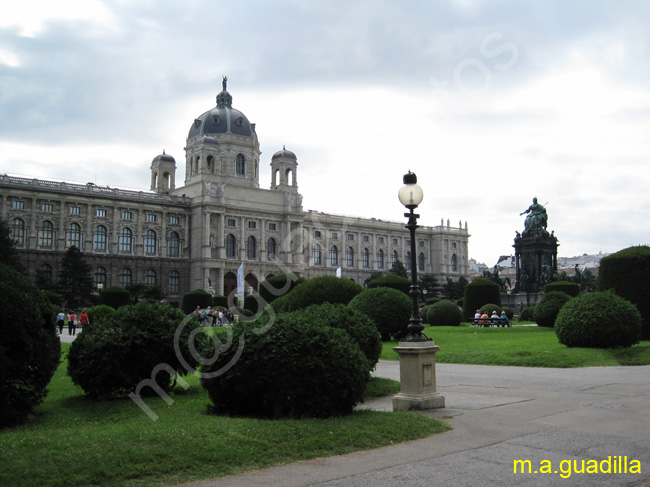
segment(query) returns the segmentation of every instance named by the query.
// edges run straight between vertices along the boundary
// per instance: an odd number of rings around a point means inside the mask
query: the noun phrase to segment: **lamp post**
[[[420,291],[417,282],[417,265],[416,252],[415,231],[418,227],[417,222],[419,215],[414,213],[414,209],[418,207],[423,198],[423,192],[421,187],[417,183],[417,176],[410,171],[402,177],[404,185],[400,189],[398,195],[400,201],[410,212],[403,215],[408,218],[408,223],[405,227],[409,229],[410,233],[411,261],[411,285],[409,294],[412,299],[412,313],[407,330],[408,334],[406,341],[427,341],[431,340],[422,334],[423,326],[418,307]]]

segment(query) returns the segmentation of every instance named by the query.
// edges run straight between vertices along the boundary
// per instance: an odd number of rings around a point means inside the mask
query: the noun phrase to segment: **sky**
[[[346,1],[252,0],[228,1],[24,0],[0,6],[0,173],[149,190],[151,160],[164,150],[177,159],[177,187],[184,181],[184,144],[194,118],[214,107],[225,74],[234,105],[254,124],[261,144],[260,187],[271,187],[270,157],[284,146],[298,156],[297,179],[305,210],[406,222],[397,195],[404,173],[415,172],[425,197],[418,210],[421,225],[469,226],[469,257],[493,267],[500,255],[511,255],[515,232],[524,230],[524,212],[536,197],[548,210],[548,229],[559,238],[559,257],[604,253],[650,243],[650,136],[650,2],[594,0],[589,1],[459,0]]]

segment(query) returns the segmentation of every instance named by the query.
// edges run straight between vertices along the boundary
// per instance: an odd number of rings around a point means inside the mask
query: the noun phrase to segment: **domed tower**
[[[164,192],[169,192],[175,190],[175,180],[176,164],[175,159],[171,156],[166,154],[163,149],[163,153],[157,156],[153,159],[150,167],[151,171],[151,191]]]
[[[232,97],[227,90],[227,77],[223,77],[223,89],[217,96],[217,106],[197,117],[190,128],[186,145],[186,163],[185,186],[203,181],[222,182],[235,186],[254,188],[259,188],[259,159],[261,154],[255,127],[242,112],[232,107]]]
[[[297,176],[297,158],[295,154],[283,147],[283,150],[276,152],[272,157],[271,163],[272,173],[271,189],[275,189],[294,193],[298,193]]]

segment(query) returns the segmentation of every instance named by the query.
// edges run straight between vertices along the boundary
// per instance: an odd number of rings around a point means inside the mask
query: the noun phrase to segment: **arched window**
[[[106,227],[102,225],[98,225],[95,230],[93,237],[93,251],[104,252],[107,250],[107,231]]]
[[[54,228],[53,224],[49,221],[43,221],[43,222],[38,232],[38,246],[44,248],[49,248],[53,247],[54,239]]]
[[[207,168],[209,172],[214,172],[214,157],[211,155],[210,154],[207,158]]]
[[[336,246],[332,245],[330,248],[330,265],[333,266],[337,266],[338,264],[338,250]]]
[[[145,274],[144,279],[144,284],[151,286],[155,285],[157,282],[157,275],[156,271],[152,269],[148,269]]]
[[[235,258],[236,250],[236,240],[234,236],[235,235],[229,234],[226,237],[226,256],[229,258]]]
[[[106,288],[107,278],[107,272],[105,268],[100,266],[99,266],[95,268],[95,270],[93,278],[95,287],[98,288],[100,284],[101,284],[103,288]]]
[[[457,258],[456,254],[452,254],[451,261],[452,272],[456,272],[458,270],[457,267]]]
[[[354,265],[354,251],[352,247],[347,247],[346,252],[346,262],[348,267],[353,267]]]
[[[377,254],[377,267],[381,269],[382,268],[384,268],[384,253],[382,249],[378,249]]]
[[[148,230],[145,232],[144,243],[144,250],[145,254],[150,255],[155,255],[157,251],[157,239],[156,232],[152,230]]]
[[[251,236],[250,235],[247,239],[246,248],[246,254],[248,259],[255,259],[256,257],[256,241],[255,237]]]
[[[178,257],[180,254],[180,237],[178,233],[174,231],[172,231],[169,236],[168,243],[168,255],[171,257]]]
[[[39,268],[39,272],[41,276],[44,280],[51,281],[52,281],[53,275],[52,266],[46,263],[43,263]]]
[[[425,269],[425,257],[424,253],[420,253],[418,256],[418,270],[423,272]],[[455,259],[455,254],[452,258],[452,265],[453,267],[453,262]]]
[[[66,248],[73,246],[77,247],[77,248],[81,249],[81,226],[76,223],[71,223],[68,228],[68,231],[66,237]]]
[[[10,228],[10,234],[11,238],[15,241],[16,245],[23,246],[25,242],[25,224],[23,220],[19,218],[14,218],[11,223]]]
[[[411,256],[410,251],[407,251],[405,254],[405,265],[407,269],[410,273],[411,265]]]
[[[364,248],[362,251],[362,260],[363,264],[362,264],[364,268],[369,268],[370,266],[369,252],[368,248]]]
[[[391,254],[391,263],[393,267],[397,262],[398,260],[398,254],[396,250],[393,250]]]
[[[274,238],[269,238],[267,241],[267,252],[268,260],[276,260],[276,243]]]
[[[321,248],[319,244],[314,244],[313,249],[313,253],[314,265],[320,265],[322,264],[321,257]]]
[[[128,268],[123,268],[119,276],[120,283],[120,287],[124,288],[128,286],[132,285],[132,271]]]
[[[125,227],[120,231],[119,238],[119,252],[131,253],[133,249],[133,232],[129,228]]]
[[[239,176],[245,176],[245,159],[244,157],[241,153],[236,155],[236,175]]]
[[[179,293],[180,289],[180,274],[178,271],[172,270],[169,275],[169,281],[168,292],[171,294],[175,294]]]

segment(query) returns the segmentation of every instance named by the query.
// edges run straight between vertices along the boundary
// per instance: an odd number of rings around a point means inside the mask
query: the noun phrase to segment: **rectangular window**
[[[384,243],[384,238],[382,237],[378,237],[378,243]]]
[[[316,238],[320,238],[321,236],[321,232],[317,230],[315,232],[314,230],[314,235]]]
[[[122,219],[125,220],[132,220],[132,212],[130,211],[122,211]]]
[[[452,248],[455,248],[453,249],[457,248],[457,244],[454,242],[452,242]]]
[[[52,213],[53,211],[53,204],[49,203],[43,203],[42,206],[42,210],[43,212]]]
[[[24,205],[25,205],[24,201],[14,200],[12,202],[12,209],[24,209]]]
[[[276,224],[274,223],[269,223],[269,230],[276,230]]]
[[[256,227],[256,222],[254,221],[249,221],[248,224],[248,228],[251,229],[255,229]]]
[[[235,227],[236,225],[236,220],[234,219],[228,219],[227,224],[227,226],[231,227]]]
[[[348,234],[347,236],[347,240],[349,241],[353,241],[354,239],[354,235],[352,234]]]
[[[405,241],[405,245],[408,246],[410,246],[410,239],[406,239]]]
[[[369,242],[369,236],[365,235],[363,237],[363,242]]]
[[[80,207],[78,206],[70,206],[70,214],[73,215],[80,215]]]
[[[156,222],[156,214],[152,213],[147,213],[145,218],[146,222]]]
[[[336,232],[332,232],[331,234],[331,238],[333,239],[337,239],[338,237],[338,236]]]
[[[107,210],[105,209],[96,209],[96,217],[106,217],[107,215]]]
[[[397,245],[398,243],[398,239],[395,238],[394,237],[392,241],[393,245]]]
[[[423,248],[424,246],[424,241],[419,241],[419,247]],[[452,247],[455,248],[455,244],[452,244]]]
[[[179,224],[180,222],[180,217],[176,215],[172,215],[171,217],[170,215],[170,224]]]

